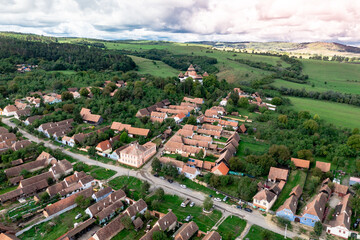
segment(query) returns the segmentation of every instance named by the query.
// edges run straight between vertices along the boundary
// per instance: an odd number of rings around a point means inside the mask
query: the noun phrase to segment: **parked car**
[[[192,218],[191,214],[190,216],[189,214],[185,219],[186,222],[189,222]]]
[[[159,175],[160,174],[156,173],[152,176],[157,177],[159,177]]]
[[[186,189],[187,188],[186,185],[182,184],[181,183],[180,187]]]
[[[223,199],[224,203],[225,202],[228,200],[228,196],[225,196]]]
[[[242,206],[240,205],[236,205],[236,208],[241,209],[242,209]]]
[[[211,198],[214,196],[210,195],[208,196]]]
[[[164,180],[166,179],[162,176],[160,176],[160,179]]]
[[[171,179],[166,180],[170,183],[173,183],[173,180]]]
[[[189,206],[192,207],[195,205],[194,201],[193,203],[192,201]]]
[[[81,216],[82,218],[82,214],[80,213],[76,215],[75,218],[76,220],[80,218]]]
[[[190,199],[189,198],[185,199],[181,204],[181,207],[185,208],[190,202]]]
[[[248,208],[244,208],[244,210],[250,213],[254,212],[253,211],[252,209]]]
[[[221,202],[221,199],[219,198],[214,198],[214,202],[215,201]]]

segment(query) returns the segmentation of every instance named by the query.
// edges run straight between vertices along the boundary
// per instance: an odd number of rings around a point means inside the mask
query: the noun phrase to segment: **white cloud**
[[[167,39],[175,41],[195,41],[199,40],[232,41],[329,41],[360,42],[360,1],[344,0],[226,0],[219,1],[208,0],[89,0],[0,0],[0,30],[27,32],[46,35],[86,37],[112,39]]]

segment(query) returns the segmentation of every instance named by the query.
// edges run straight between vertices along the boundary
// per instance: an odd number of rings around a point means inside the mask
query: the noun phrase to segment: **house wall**
[[[300,223],[308,226],[314,227],[315,223],[321,220],[316,216],[315,216],[308,214],[303,215],[300,219]]]
[[[338,226],[336,227],[327,227],[326,232],[333,235],[346,239],[348,239],[349,235],[350,235],[350,231],[347,229],[343,227]]]
[[[291,221],[294,221],[295,219],[295,215],[288,209],[283,209],[283,210],[276,212],[276,216],[281,217],[287,219]]]
[[[267,212],[271,209],[272,206],[275,202],[277,198],[277,196],[275,196],[273,200],[270,202],[264,201],[266,200],[261,200],[259,201],[255,199],[253,199],[253,203],[255,206],[263,209]]]

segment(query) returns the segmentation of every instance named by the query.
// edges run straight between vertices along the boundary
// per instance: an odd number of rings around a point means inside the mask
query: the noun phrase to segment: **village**
[[[353,212],[350,201],[354,194],[354,186],[360,183],[360,178],[351,176],[349,181],[342,181],[341,173],[336,175],[330,162],[309,160],[292,157],[285,159],[291,163],[286,166],[273,166],[261,177],[235,170],[233,158],[241,156],[244,149],[241,145],[243,140],[252,141],[259,145],[263,144],[260,140],[249,136],[248,129],[265,111],[276,112],[278,106],[269,98],[262,97],[258,92],[248,93],[237,87],[232,89],[214,105],[205,107],[205,99],[187,95],[177,102],[164,99],[152,105],[137,110],[135,117],[152,128],[137,127],[133,122],[105,121],[103,116],[89,108],[81,106],[79,114],[67,114],[72,117],[55,121],[50,115],[62,114],[65,108],[57,109],[57,104],[81,98],[91,100],[97,90],[111,89],[109,96],[113,98],[116,92],[127,87],[128,83],[122,80],[115,82],[107,81],[95,91],[91,87],[81,88],[70,88],[65,92],[32,92],[24,99],[15,99],[13,103],[0,110],[2,125],[0,129],[0,154],[25,157],[11,160],[3,171],[3,182],[8,182],[0,195],[3,215],[8,219],[0,225],[1,232],[0,239],[26,239],[30,231],[40,238],[45,226],[50,226],[59,219],[71,218],[69,231],[52,239],[82,239],[97,240],[122,239],[123,234],[135,234],[141,240],[159,239],[163,236],[178,240],[212,240],[231,239],[221,235],[221,224],[234,216],[245,222],[247,232],[251,231],[252,226],[259,225],[286,237],[306,237],[320,227],[320,234],[329,235],[346,239],[350,237],[360,239],[360,234],[355,229],[352,219]],[[238,181],[245,178],[255,191],[244,199],[226,191],[226,186],[233,188],[229,180]],[[234,96],[249,105],[253,105],[257,110],[253,113],[227,112],[227,106]],[[179,81],[183,82],[189,78],[203,85],[203,77],[209,76],[206,72],[200,75],[191,64],[187,71],[179,74]],[[310,179],[318,176],[320,183],[308,197],[303,197],[305,179]],[[35,110],[44,104],[51,107],[47,114],[37,115]],[[140,182],[134,189],[125,184],[130,178]],[[202,218],[216,218],[214,224],[207,226]],[[101,174],[92,172],[91,167],[101,169]],[[176,197],[176,205],[165,202]],[[22,133],[28,134],[41,142],[34,141]],[[35,150],[44,148],[37,156]],[[56,158],[52,151],[64,158]],[[294,181],[294,176],[301,176],[299,180]],[[187,209],[185,216],[181,209]],[[192,210],[199,215],[191,215]],[[103,177],[102,173],[112,175]],[[113,169],[121,169],[122,173]],[[359,225],[358,218],[355,224]]]

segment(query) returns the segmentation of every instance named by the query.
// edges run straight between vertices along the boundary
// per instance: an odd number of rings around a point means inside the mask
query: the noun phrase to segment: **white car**
[[[186,185],[181,184],[180,187],[184,189],[188,188],[186,186]]]
[[[192,201],[189,206],[192,207],[195,205],[194,201],[193,203]]]
[[[82,214],[80,213],[76,215],[75,218],[76,220],[80,218],[81,216],[82,218]]]
[[[219,198],[214,198],[214,202],[215,201],[221,202],[221,199]]]

